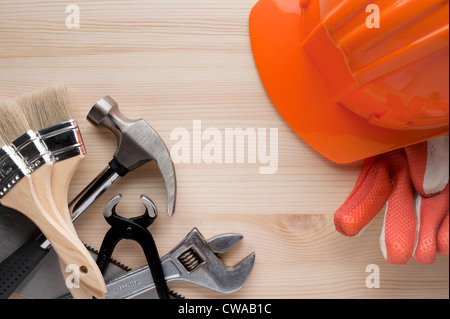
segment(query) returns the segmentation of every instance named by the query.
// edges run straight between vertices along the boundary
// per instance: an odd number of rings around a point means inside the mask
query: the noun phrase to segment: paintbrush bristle
[[[24,134],[31,129],[21,109],[13,100],[10,100],[5,102],[0,105],[0,135],[4,145],[9,145],[18,138]]]
[[[66,86],[62,85],[54,85],[31,92],[16,99],[15,101],[23,111],[23,113],[32,130],[37,131],[50,127],[69,120],[73,118],[70,97]]]

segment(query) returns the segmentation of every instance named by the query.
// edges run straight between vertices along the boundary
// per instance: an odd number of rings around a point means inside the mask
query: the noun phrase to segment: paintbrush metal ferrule
[[[37,169],[44,164],[52,161],[48,151],[38,136],[34,131],[30,130],[15,140],[13,142],[11,146],[23,159],[27,165],[31,172]]]
[[[0,199],[4,197],[11,188],[20,181],[23,177],[31,172],[28,166],[20,155],[19,156],[11,146],[5,146],[0,149]]]
[[[38,131],[37,133],[55,163],[80,155],[86,154],[86,152],[80,131],[76,120],[72,119]]]

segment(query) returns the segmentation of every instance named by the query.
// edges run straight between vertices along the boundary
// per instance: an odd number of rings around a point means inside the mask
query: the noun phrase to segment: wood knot
[[[284,215],[284,221],[286,225],[291,231],[296,233],[300,233],[312,230],[316,230],[321,229],[327,225],[327,219],[325,215],[295,214],[290,215]]]

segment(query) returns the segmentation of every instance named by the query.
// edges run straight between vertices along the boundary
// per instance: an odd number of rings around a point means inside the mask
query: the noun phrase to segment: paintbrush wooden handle
[[[53,218],[53,220],[68,230],[73,232],[77,236],[71,220],[70,216],[66,216],[69,212],[66,213],[64,210],[64,206],[58,205],[56,199],[54,195],[53,185],[51,183],[51,179],[53,172],[55,168],[55,163],[49,162],[40,167],[40,168],[32,173],[31,177],[34,182],[34,190],[37,198],[42,205],[46,208],[46,212]],[[57,186],[61,187],[60,185],[55,185],[55,189]],[[59,172],[63,174],[65,172]],[[43,185],[47,185],[44,188]]]
[[[73,225],[72,219],[72,215],[69,209],[68,198],[69,189],[70,183],[77,169],[81,162],[85,159],[86,155],[81,155],[53,164],[51,176],[51,180],[52,192],[55,203],[58,210],[61,214],[67,224]]]
[[[80,287],[99,299],[105,298],[106,290],[106,286],[102,276],[93,258],[79,239],[68,227],[63,227],[54,217],[56,213],[52,207],[48,207],[50,202],[49,198],[45,198],[41,201],[37,194],[42,192],[42,188],[46,187],[50,188],[49,180],[43,178],[34,174],[38,171],[26,176],[12,188],[8,194],[2,198],[1,204],[21,212],[37,225],[51,243],[57,254],[61,265],[70,265],[72,273],[67,273],[64,268],[63,275],[67,284],[75,286],[79,283]]]
[[[73,225],[71,213],[68,206],[68,195],[70,183],[76,170],[85,157],[85,155],[80,155],[75,157],[53,164],[51,179],[52,191],[54,200],[58,211],[61,212],[63,218],[72,231],[76,234],[76,230]],[[89,299],[92,297],[90,293],[81,287],[69,289],[72,295],[76,299]],[[61,271],[65,271],[68,265],[64,264],[60,262]]]
[[[32,180],[44,180],[50,177],[51,183],[51,190],[48,187],[40,188],[35,187],[35,191],[43,206],[49,208],[47,212],[52,214],[52,218],[68,231],[72,233],[73,236],[78,237],[72,221],[71,215],[68,208],[67,197],[70,182],[76,169],[75,165],[78,166],[80,162],[84,157],[82,158],[75,157],[66,161],[55,163],[47,163],[34,172],[32,176]],[[67,287],[72,295],[76,299],[92,299],[92,294],[80,285],[73,285],[69,283]],[[63,259],[59,259],[60,267],[62,273],[79,271],[67,263],[65,263]],[[51,182],[54,177],[55,183]]]

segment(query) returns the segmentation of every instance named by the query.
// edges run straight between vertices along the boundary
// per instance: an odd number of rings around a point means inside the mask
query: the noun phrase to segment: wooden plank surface
[[[54,82],[65,82],[72,93],[75,118],[79,121],[88,152],[87,158],[80,167],[71,185],[70,198],[74,197],[110,160],[116,148],[116,140],[109,131],[92,127],[84,118],[92,105],[104,95],[109,95],[118,101],[124,115],[132,119],[143,118],[148,121],[171,149],[179,142],[170,135],[181,128],[193,135],[194,121],[201,121],[202,129],[214,128],[224,136],[227,128],[258,129],[278,129],[278,160],[276,174],[260,174],[259,168],[266,166],[257,158],[256,163],[248,163],[247,156],[243,163],[193,163],[200,154],[193,144],[189,153],[190,163],[176,163],[178,194],[176,213],[171,218],[165,215],[166,199],[164,183],[154,162],[143,166],[120,181],[76,223],[77,231],[84,242],[98,248],[108,227],[102,216],[102,209],[109,198],[118,193],[124,196],[118,208],[120,214],[129,218],[144,212],[138,196],[145,193],[154,200],[159,210],[159,217],[151,228],[161,254],[168,252],[195,226],[208,238],[221,233],[234,232],[245,234],[244,240],[223,257],[227,264],[236,263],[252,251],[256,251],[256,264],[253,273],[242,290],[225,297],[240,298],[449,298],[448,257],[439,256],[432,266],[421,266],[412,261],[403,266],[390,265],[382,257],[378,242],[382,221],[382,215],[359,238],[346,238],[335,232],[332,215],[350,192],[361,168],[361,162],[348,165],[334,164],[320,156],[298,137],[281,118],[267,96],[260,80],[253,60],[248,33],[248,15],[256,0],[74,1],[80,10],[80,29],[68,29],[66,23],[68,3],[63,1],[7,0],[0,2],[0,98],[12,97]],[[146,264],[138,245],[128,241],[119,243],[114,257],[134,268]],[[169,284],[171,288],[191,298],[220,298],[224,296],[188,284],[178,282]],[[378,265],[380,272],[380,288],[366,288],[366,267],[372,264]]]

